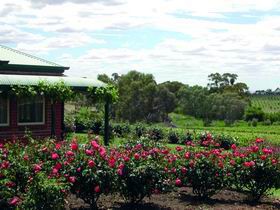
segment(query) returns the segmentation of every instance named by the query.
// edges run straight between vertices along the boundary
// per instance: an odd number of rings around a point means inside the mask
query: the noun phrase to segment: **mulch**
[[[228,190],[224,190],[219,193],[208,200],[202,200],[193,195],[190,188],[180,188],[177,192],[173,192],[162,194],[152,195],[151,198],[146,198],[140,203],[134,206],[127,204],[123,198],[117,195],[101,196],[98,202],[99,209],[104,210],[171,210],[192,210],[196,209],[198,210],[202,209],[213,210],[239,210],[254,209],[265,210],[280,209],[280,199],[270,197],[266,197],[262,199],[260,203],[256,204],[252,204],[246,200],[246,196],[244,194]],[[80,199],[76,198],[74,195],[68,196],[66,210],[83,210],[90,209],[89,206]]]

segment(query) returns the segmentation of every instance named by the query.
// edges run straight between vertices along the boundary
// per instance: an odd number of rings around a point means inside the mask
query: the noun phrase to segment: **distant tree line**
[[[280,88],[277,88],[273,91],[272,89],[262,90],[258,90],[253,93],[253,95],[267,95],[271,96],[276,95],[280,95]]]
[[[175,81],[168,81],[163,83],[157,84],[152,74],[146,74],[136,71],[131,71],[126,74],[122,75],[114,73],[111,77],[105,74],[98,75],[98,79],[106,83],[115,85],[119,91],[119,100],[112,108],[112,116],[119,121],[127,121],[133,123],[138,121],[157,122],[168,121],[168,113],[175,112],[190,115],[204,120],[205,124],[209,123],[213,120],[224,120],[226,124],[231,124],[235,121],[243,118],[246,108],[249,103],[249,97],[248,87],[245,83],[237,82],[238,75],[228,73],[222,74],[216,73],[208,75],[209,83],[206,87],[196,86],[191,86]]]

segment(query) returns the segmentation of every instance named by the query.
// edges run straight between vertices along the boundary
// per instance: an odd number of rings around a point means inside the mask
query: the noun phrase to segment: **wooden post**
[[[105,101],[105,107],[104,105],[105,110],[104,123],[104,143],[107,147],[109,144],[109,107],[110,105],[109,100],[107,97]]]
[[[54,138],[55,136],[55,115],[54,102],[52,98],[51,101],[51,138]]]

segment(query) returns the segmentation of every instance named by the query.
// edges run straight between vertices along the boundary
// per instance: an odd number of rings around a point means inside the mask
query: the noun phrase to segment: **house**
[[[21,137],[25,135],[26,131],[31,132],[32,136],[42,138],[52,136],[61,139],[63,135],[64,103],[60,101],[54,104],[54,108],[55,118],[52,118],[51,111],[51,99],[40,95],[33,97],[20,97],[10,96],[4,93],[6,89],[14,85],[24,85],[29,86],[36,85],[41,81],[46,81],[51,84],[63,81],[66,85],[78,90],[85,90],[90,86],[99,87],[105,85],[102,83],[95,79],[71,77],[65,76],[64,73],[69,67],[62,66],[28,54],[0,45],[0,140],[9,139],[13,136]]]

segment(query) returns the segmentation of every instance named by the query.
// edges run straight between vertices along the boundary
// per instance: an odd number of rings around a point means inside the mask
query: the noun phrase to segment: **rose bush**
[[[139,143],[132,147],[128,146],[123,149],[118,157],[118,167],[116,168],[116,172],[118,175],[118,185],[120,194],[127,200],[132,203],[136,203],[141,201],[145,196],[150,197],[153,193],[157,193],[166,191],[170,185],[168,183],[168,178],[162,167],[162,163],[164,160],[164,156],[160,148],[153,147],[149,147],[148,145]]]
[[[263,144],[263,140],[257,139],[255,144],[251,146],[246,148],[240,149],[235,148],[233,151],[233,156],[231,160],[231,173],[233,174],[231,182],[236,189],[240,191],[244,192],[249,195],[249,199],[255,202],[259,200],[262,196],[268,193],[273,188],[279,188],[278,181],[279,181],[280,173],[278,158],[273,154],[273,149],[267,147]]]
[[[210,133],[201,136],[201,141],[197,144],[192,141],[186,141],[184,146],[176,146],[174,150],[164,146],[156,141],[152,141],[148,138],[142,138],[135,141],[128,141],[125,145],[114,148],[106,148],[99,143],[98,137],[91,139],[86,144],[80,144],[78,140],[74,138],[71,142],[59,142],[48,140],[43,142],[37,141],[32,141],[27,144],[23,144],[18,141],[13,141],[6,144],[0,144],[0,209],[13,209],[17,208],[28,209],[58,209],[64,206],[67,195],[71,193],[81,198],[93,208],[97,208],[97,201],[101,194],[118,193],[128,201],[135,203],[140,202],[144,197],[148,197],[155,193],[163,193],[177,187],[187,186],[192,188],[194,194],[202,198],[207,198],[217,193],[222,189],[229,188],[247,193],[253,201],[257,201],[264,195],[268,193],[274,188],[279,188],[280,167],[279,160],[273,149],[265,145],[262,139],[257,139],[255,143],[247,147],[239,147],[232,143],[226,145],[226,148],[221,148],[220,145]]]

